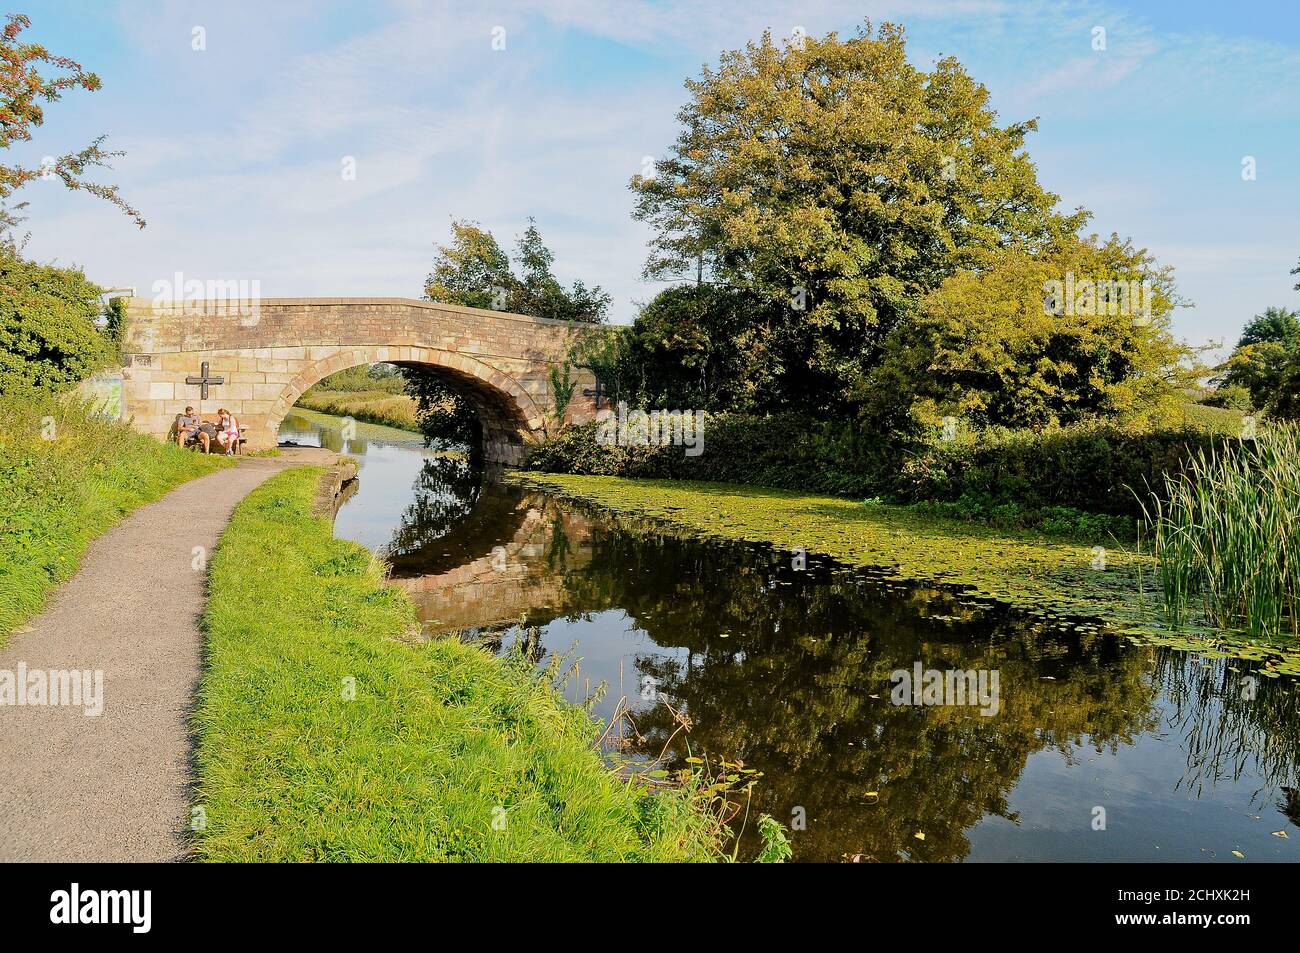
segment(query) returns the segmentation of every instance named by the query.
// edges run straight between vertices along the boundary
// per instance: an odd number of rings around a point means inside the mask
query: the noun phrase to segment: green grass
[[[706,815],[696,810],[684,793],[650,794],[613,774],[593,746],[599,728],[586,711],[567,704],[527,666],[509,664],[458,640],[422,643],[401,638],[414,628],[414,610],[403,592],[384,585],[382,568],[362,546],[333,538],[328,520],[310,513],[322,471],[298,467],[271,478],[240,505],[210,564],[212,600],[205,617],[209,652],[195,716],[198,776],[197,800],[207,823],[193,838],[199,858],[216,861],[558,861],[707,860],[719,857],[718,841]]]
[[[1174,419],[1168,422],[1172,425],[1179,424],[1227,436],[1238,436],[1242,433],[1244,419],[1247,415],[1242,411],[1205,405],[1191,402],[1187,402],[1180,407]]]
[[[354,417],[355,439],[363,441],[375,441],[422,446],[424,437],[419,432],[361,420]],[[310,424],[316,424],[327,430],[338,430],[343,420],[341,416],[305,408],[300,402],[290,409],[285,420],[297,417]],[[281,434],[282,438],[293,439],[291,435]]]
[[[69,399],[7,397],[0,400],[0,644],[44,606],[51,591],[74,573],[88,544],[139,506],[152,502],[183,482],[231,464],[224,458],[183,451],[131,430],[127,424],[107,422],[87,415],[85,407]]]
[[[327,376],[318,382],[313,389],[317,391],[356,392],[381,392],[389,394],[405,394],[406,384],[404,376],[393,367],[391,373],[382,373],[379,365],[357,365]]]
[[[410,431],[419,431],[416,400],[402,393],[396,394],[381,390],[363,391],[343,391],[323,390],[318,387],[307,390],[298,400],[295,406],[338,416],[349,416],[354,419]]]

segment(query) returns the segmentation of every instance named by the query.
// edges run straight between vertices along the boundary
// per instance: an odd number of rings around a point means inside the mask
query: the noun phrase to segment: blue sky
[[[187,278],[260,280],[263,296],[419,296],[437,242],[447,239],[452,218],[477,219],[507,245],[533,215],[556,256],[559,275],[601,284],[615,296],[615,318],[625,321],[662,286],[639,280],[648,232],[632,220],[628,179],[674,140],[685,78],[763,31],[851,32],[866,16],[904,23],[914,64],[954,53],[989,90],[1003,120],[1041,119],[1027,146],[1047,187],[1095,213],[1090,229],[1129,237],[1175,268],[1179,289],[1196,307],[1179,311],[1175,328],[1190,342],[1235,338],[1245,320],[1268,305],[1300,306],[1289,270],[1300,257],[1300,14],[1294,3],[1094,2],[1087,3],[907,0],[889,3],[556,0],[546,3],[499,3],[116,0],[38,0],[18,6],[34,21],[28,36],[100,73],[105,88],[54,103],[33,142],[14,150],[30,161],[76,148],[103,132],[125,154],[103,178],[117,183],[150,223],[143,232],[107,205],[39,180],[27,188],[31,256],[83,266],[92,279],[149,293],[153,282],[181,270]],[[1257,179],[1242,181],[1244,156],[1256,160]],[[1106,50],[1092,49],[1093,28],[1106,28]],[[355,157],[356,180],[341,176],[344,156]],[[495,27],[505,29],[505,50],[491,49]],[[194,28],[203,28],[206,49],[193,49]]]

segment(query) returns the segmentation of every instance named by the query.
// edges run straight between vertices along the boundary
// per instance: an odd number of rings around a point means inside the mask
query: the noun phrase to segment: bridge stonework
[[[274,447],[282,418],[306,390],[327,375],[353,366],[383,362],[432,368],[471,403],[483,421],[485,458],[491,463],[516,464],[528,443],[540,442],[557,427],[550,371],[563,364],[580,324],[401,298],[318,298],[261,300],[256,307],[236,308],[232,302],[190,302],[161,306],[139,297],[128,301],[122,367],[124,411],[138,430],[163,438],[171,429],[175,416],[189,404],[208,417],[224,406],[238,418],[253,450]],[[596,384],[591,372],[574,368],[569,372],[576,385],[564,421],[579,424],[595,417],[594,399],[581,393]],[[205,361],[210,376],[225,378],[202,399],[200,386],[185,379],[198,376]]]

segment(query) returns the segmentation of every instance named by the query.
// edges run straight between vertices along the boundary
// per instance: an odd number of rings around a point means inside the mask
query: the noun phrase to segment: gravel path
[[[47,671],[102,670],[102,715],[88,716],[83,706],[3,705],[0,713],[0,861],[166,861],[184,858],[184,831],[189,827],[190,741],[188,719],[199,677],[203,639],[198,621],[205,605],[207,572],[202,556],[210,555],[238,503],[259,484],[288,465],[323,462],[328,452],[301,450],[275,458],[247,458],[237,467],[193,480],[137,511],[89,546],[78,572],[57,592],[46,609],[0,651],[0,673],[26,671],[48,685]]]

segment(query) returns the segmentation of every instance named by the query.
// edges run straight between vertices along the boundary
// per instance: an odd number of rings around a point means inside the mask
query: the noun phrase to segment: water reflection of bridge
[[[492,497],[442,539],[432,542],[419,553],[392,557],[393,584],[405,590],[415,603],[420,621],[430,623],[435,631],[450,633],[517,621],[524,615],[541,611],[555,617],[573,610],[564,575],[586,568],[591,562],[592,523],[579,513],[563,510],[535,495],[506,499]]]

